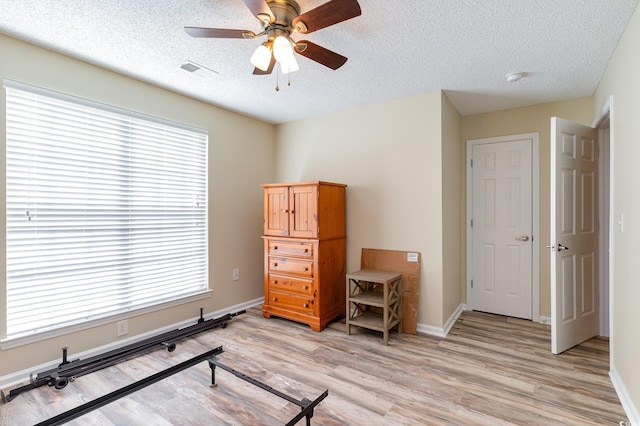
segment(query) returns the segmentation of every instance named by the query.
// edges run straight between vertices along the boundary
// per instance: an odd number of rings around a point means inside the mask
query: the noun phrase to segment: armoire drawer
[[[314,299],[312,298],[283,293],[269,290],[268,295],[268,300],[264,302],[270,304],[270,306],[289,310],[307,314],[313,314],[314,306]]]
[[[276,255],[277,256],[295,256],[309,258],[313,258],[313,249],[314,245],[312,243],[271,240],[268,244],[268,251],[270,256]]]
[[[279,257],[275,257],[269,256],[269,273],[277,272],[287,274],[293,274],[305,277],[313,277],[313,261],[300,259]]]
[[[308,280],[279,275],[269,274],[268,277],[268,285],[270,290],[281,291],[287,293],[295,293],[309,296],[313,295],[313,280]]]

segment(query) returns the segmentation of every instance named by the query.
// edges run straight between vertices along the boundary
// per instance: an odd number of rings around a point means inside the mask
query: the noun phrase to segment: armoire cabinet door
[[[264,189],[264,210],[265,214],[264,221],[264,234],[274,236],[289,236],[289,216],[290,212],[289,201],[289,188],[285,186],[282,187],[270,187]]]
[[[289,229],[289,236],[299,238],[316,238],[318,227],[317,216],[318,212],[317,207],[318,192],[317,185],[310,185],[308,186],[294,186],[290,188],[289,198],[290,202]]]

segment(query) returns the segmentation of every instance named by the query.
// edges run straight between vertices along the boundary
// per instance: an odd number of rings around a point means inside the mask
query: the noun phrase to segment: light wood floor
[[[381,334],[364,330],[347,337],[342,323],[336,322],[319,334],[305,326],[277,318],[263,319],[258,309],[251,309],[247,314],[234,318],[226,329],[217,329],[180,342],[175,352],[157,351],[77,379],[62,390],[44,387],[21,394],[9,403],[0,404],[0,424],[16,426],[36,423],[218,346],[222,345],[225,352],[218,357],[221,362],[294,397],[314,399],[328,388],[330,394],[315,410],[312,425],[424,425],[457,424],[616,425],[626,418],[608,377],[608,340],[596,338],[557,356],[550,354],[550,327],[527,321],[473,312],[464,312],[446,339],[392,333],[389,346],[381,345]],[[299,412],[298,408],[219,369],[216,374],[218,386],[211,389],[209,364],[205,362],[77,419],[69,424],[78,425],[282,425]]]

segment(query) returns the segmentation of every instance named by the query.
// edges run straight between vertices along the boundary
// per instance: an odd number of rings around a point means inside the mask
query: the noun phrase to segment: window
[[[207,137],[205,131],[11,81],[4,80],[7,97],[6,177],[7,319],[6,338],[13,339],[200,295],[207,290]]]

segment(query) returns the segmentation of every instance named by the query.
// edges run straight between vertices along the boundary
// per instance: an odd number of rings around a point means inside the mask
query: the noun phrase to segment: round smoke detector
[[[521,72],[516,72],[518,73],[511,73],[506,75],[505,78],[508,83],[513,83],[518,81],[525,76],[525,73]]]

